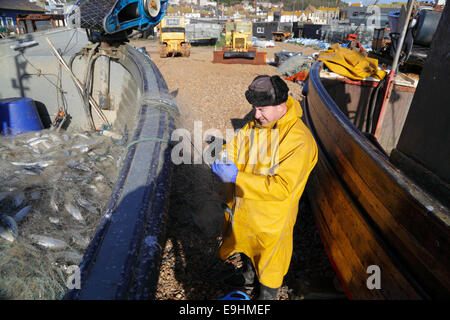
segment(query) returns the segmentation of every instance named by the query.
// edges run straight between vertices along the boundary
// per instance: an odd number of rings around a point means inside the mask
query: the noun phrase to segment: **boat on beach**
[[[144,299],[153,297],[159,272],[159,263],[164,240],[164,219],[167,206],[167,196],[170,179],[170,139],[178,109],[168,92],[165,80],[146,52],[124,44],[117,46],[101,43],[91,44],[84,29],[59,28],[54,30],[28,34],[12,39],[5,39],[0,42],[1,98],[26,97],[33,99],[47,135],[57,131],[61,134],[75,130],[91,138],[111,136],[120,148],[120,154],[114,154],[118,167],[116,175],[106,177],[113,182],[111,194],[105,195],[108,200],[101,213],[101,218],[79,264],[81,288],[73,287],[65,293],[65,299]],[[64,123],[55,131],[51,131],[52,124],[63,109]],[[58,50],[64,61],[59,61],[51,51]],[[78,169],[87,170],[83,164],[77,163]],[[73,74],[62,65],[66,62]],[[66,206],[68,211],[74,211],[72,206]],[[75,78],[82,84],[82,91]],[[45,216],[48,212],[39,212]]]
[[[450,295],[450,226],[448,161],[449,157],[448,112],[449,100],[445,90],[448,86],[448,64],[442,64],[448,57],[449,41],[448,37],[450,13],[447,5],[444,11],[429,54],[418,83],[409,85],[400,79],[394,82],[391,98],[385,107],[384,122],[379,126],[381,99],[373,99],[383,95],[382,85],[373,81],[350,81],[341,77],[330,77],[330,72],[324,72],[322,62],[315,62],[310,71],[304,99],[305,120],[315,137],[319,148],[319,161],[309,180],[307,193],[321,238],[330,261],[348,297],[355,299],[448,299]]]

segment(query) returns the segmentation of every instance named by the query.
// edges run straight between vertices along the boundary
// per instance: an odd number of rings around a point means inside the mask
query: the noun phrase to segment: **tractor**
[[[160,57],[163,58],[170,56],[178,56],[189,57],[191,47],[190,43],[186,40],[185,25],[185,18],[178,16],[167,16],[162,19],[159,27],[160,29],[160,38],[159,49]]]

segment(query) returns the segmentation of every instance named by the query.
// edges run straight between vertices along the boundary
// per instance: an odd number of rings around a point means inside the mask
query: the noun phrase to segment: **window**
[[[13,19],[10,17],[6,17],[6,23],[8,27],[14,27]]]
[[[354,12],[351,14],[355,17],[358,16],[358,12]]]
[[[264,27],[257,27],[257,33],[264,33]]]

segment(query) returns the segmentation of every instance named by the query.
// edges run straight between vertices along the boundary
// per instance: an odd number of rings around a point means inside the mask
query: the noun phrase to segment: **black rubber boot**
[[[280,288],[272,288],[265,286],[262,284],[260,284],[260,291],[257,300],[278,300],[278,293]]]
[[[232,275],[223,281],[223,283],[232,287],[238,287],[252,286],[255,281],[255,272],[251,261],[246,255],[241,255],[243,265]]]

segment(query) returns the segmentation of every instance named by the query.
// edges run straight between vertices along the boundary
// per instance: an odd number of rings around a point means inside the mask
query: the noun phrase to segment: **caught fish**
[[[32,193],[30,197],[31,197],[32,200],[38,200],[40,197],[40,191],[36,191]]]
[[[34,243],[44,248],[54,250],[62,249],[68,246],[66,242],[53,238],[45,236],[33,234],[32,235],[31,233],[30,238],[33,242]]]
[[[72,237],[71,239],[74,244],[83,249],[86,249],[88,246],[90,242],[88,238],[84,237],[79,233],[75,231],[74,231],[71,233]]]
[[[56,143],[61,143],[61,140],[59,136],[55,134],[51,133],[50,132],[50,137],[53,142]]]
[[[55,217],[49,217],[49,221],[54,224],[58,224],[60,222],[59,218]]]
[[[19,207],[21,205],[25,198],[25,196],[24,192],[20,191],[22,192],[20,192],[16,195],[14,197],[14,203],[15,207]]]
[[[25,169],[20,169],[22,170],[17,170],[13,172],[17,174],[22,174],[35,176],[39,174],[31,170]]]
[[[85,134],[79,133],[75,133],[74,136],[78,136],[87,139],[85,140],[89,140],[91,138]]]
[[[4,228],[1,224],[0,227],[0,238],[1,238],[9,242],[14,242],[15,238],[13,234],[10,229],[6,228]]]
[[[78,204],[82,207],[86,209],[90,212],[92,213],[96,213],[97,211],[97,210],[92,203],[85,199],[81,197],[77,197],[76,200]]]
[[[90,167],[79,162],[73,161],[69,161],[65,163],[67,166],[73,169],[76,169],[88,172],[92,171]]]
[[[55,211],[57,212],[59,211],[59,207],[57,206],[56,202],[53,198],[49,201],[51,202],[49,203],[51,208]]]
[[[11,217],[7,215],[0,214],[0,237],[10,242],[12,242],[17,238],[18,234],[18,227],[16,221]]]
[[[99,174],[94,178],[95,183],[96,182],[100,182],[104,181],[105,177],[103,175]]]
[[[32,207],[31,206],[27,206],[23,208],[13,216],[13,218],[17,223],[22,221],[28,214],[30,211]]]
[[[27,145],[25,147],[29,148],[29,149],[38,154],[41,154],[41,151],[37,148]]]
[[[65,251],[58,254],[57,254],[56,258],[59,260],[64,260],[64,262],[77,265],[81,262],[82,258],[82,255],[79,253],[75,251]]]
[[[89,146],[85,144],[81,145],[76,145],[72,146],[72,149],[79,149],[81,153],[87,153],[89,150]]]
[[[48,161],[44,161],[30,162],[29,163],[23,162],[12,162],[10,163],[17,166],[34,167],[39,167],[43,168],[48,167],[48,166],[53,164],[53,161],[49,160]]]
[[[34,147],[39,144],[44,143],[48,144],[49,141],[47,139],[43,138],[34,138],[29,140],[31,140],[31,141],[27,143],[31,146]]]
[[[65,208],[72,216],[75,220],[80,221],[84,221],[84,219],[82,215],[80,210],[75,206],[70,203],[66,204],[65,203]]]

